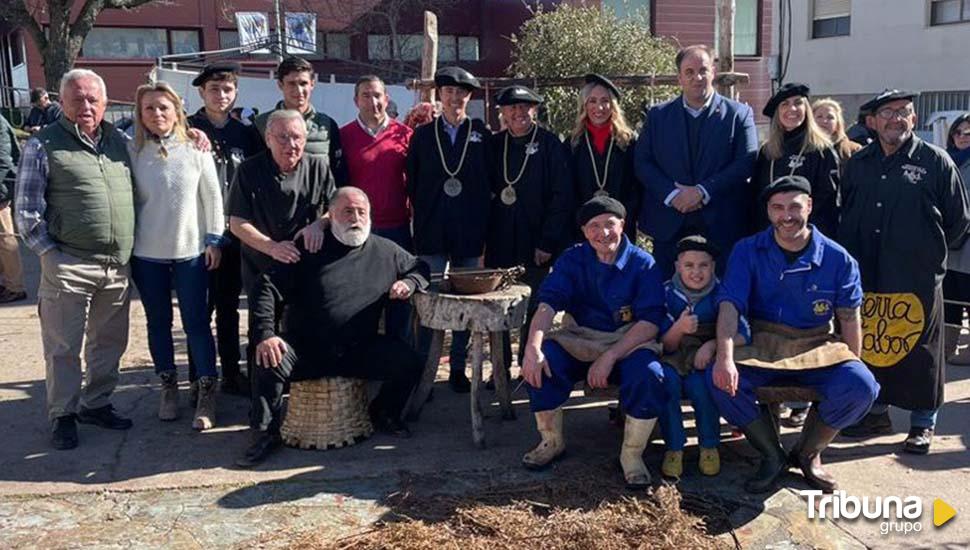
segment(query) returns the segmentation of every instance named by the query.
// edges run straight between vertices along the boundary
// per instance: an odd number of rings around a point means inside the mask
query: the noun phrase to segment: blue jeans
[[[452,341],[449,356],[450,373],[454,375],[464,374],[468,351],[469,331],[455,331],[452,335]],[[423,255],[418,257],[428,264],[432,273],[442,273],[448,265],[452,268],[477,267],[479,263],[479,257],[459,258],[452,258],[442,255]],[[418,351],[426,359],[429,352],[432,330],[421,327],[418,334],[419,344]]]
[[[852,360],[830,367],[796,371],[776,370],[738,365],[739,376],[738,387],[734,397],[714,386],[712,376],[714,368],[709,368],[706,377],[711,395],[721,414],[732,425],[744,428],[759,417],[760,413],[755,394],[755,389],[762,386],[781,385],[805,386],[814,390],[825,399],[816,407],[821,420],[830,427],[840,430],[857,422],[870,410],[879,392],[879,385],[869,370],[861,361]]]
[[[620,404],[625,412],[634,418],[645,419],[656,418],[662,413],[667,399],[663,369],[655,353],[648,350],[637,350],[615,364],[609,378],[610,384],[619,384]],[[542,350],[548,363],[552,376],[548,377],[543,375],[541,388],[534,388],[530,385],[526,385],[530,396],[530,407],[533,412],[552,410],[562,405],[568,398],[576,382],[585,379],[592,363],[584,363],[570,356],[559,343],[552,341],[545,341],[542,345]]]
[[[686,442],[686,435],[683,425],[683,417],[681,409],[681,401],[684,395],[690,399],[694,413],[700,447],[709,449],[718,447],[719,441],[719,413],[706,384],[704,371],[693,370],[685,376],[680,375],[672,366],[663,363],[664,375],[664,383],[667,393],[667,403],[660,417],[660,426],[669,451],[682,451]]]
[[[413,341],[412,329],[410,321],[412,308],[409,302],[405,300],[390,300],[385,312],[385,335],[397,338],[413,347]],[[382,229],[373,229],[372,232],[377,235],[388,239],[394,242],[409,253],[413,253],[413,241],[410,226],[406,225],[401,227]]]
[[[918,409],[910,411],[910,423],[912,428],[926,428],[935,429],[938,415],[940,409]],[[889,405],[878,403],[873,405],[870,411],[871,414],[883,414],[888,412]]]
[[[177,261],[161,261],[147,260],[135,257],[131,258],[131,274],[140,295],[147,319],[149,349],[157,373],[176,370],[172,332],[173,316],[171,297],[173,285],[177,297],[183,328],[186,334],[192,361],[199,376],[217,377],[214,339],[211,331],[206,298],[208,281],[208,273],[206,269],[204,255],[192,259]]]

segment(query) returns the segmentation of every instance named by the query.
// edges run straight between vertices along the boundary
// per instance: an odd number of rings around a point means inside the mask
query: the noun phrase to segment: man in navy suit
[[[681,95],[649,109],[635,151],[635,172],[645,190],[638,229],[653,238],[655,258],[666,277],[672,274],[677,240],[688,234],[702,234],[721,250],[730,251],[734,243],[744,235],[750,199],[749,182],[758,148],[758,139],[751,107],[716,94],[713,85],[715,73],[712,53],[707,46],[693,45],[682,49],[676,56]]]

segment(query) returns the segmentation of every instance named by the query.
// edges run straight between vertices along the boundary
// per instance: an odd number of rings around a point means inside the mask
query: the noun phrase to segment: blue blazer
[[[686,114],[681,95],[649,109],[635,151],[635,172],[644,190],[639,220],[639,229],[659,241],[668,241],[676,237],[686,217],[672,207],[664,204],[664,200],[675,188],[675,182],[685,185],[702,185],[711,199],[700,211],[710,233],[707,237],[726,252],[745,232],[751,197],[749,185],[758,149],[758,138],[752,110],[748,105],[733,101],[715,93],[700,132],[699,154],[692,175],[688,145]]]

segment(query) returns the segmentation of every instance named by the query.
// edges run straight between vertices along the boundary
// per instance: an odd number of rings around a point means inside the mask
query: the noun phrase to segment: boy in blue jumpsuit
[[[809,181],[800,176],[785,176],[770,184],[762,195],[772,225],[768,229],[738,242],[732,252],[718,298],[717,353],[710,379],[712,396],[724,419],[741,428],[750,444],[763,456],[757,474],[744,484],[749,492],[767,492],[787,468],[789,461],[800,468],[809,484],[824,491],[834,491],[838,484],[822,467],[820,455],[841,429],[861,419],[872,406],[880,387],[859,357],[862,341],[860,310],[862,291],[857,262],[844,249],[807,222],[812,206]],[[822,397],[819,405],[811,409],[800,440],[787,457],[769,415],[759,412],[754,390],[768,385],[794,385],[812,388]],[[739,315],[746,315],[752,324],[752,345],[733,350]],[[841,335],[831,334],[834,315],[840,320]]]
[[[537,311],[530,326],[521,375],[528,384],[531,408],[535,415],[541,443],[522,458],[524,467],[542,469],[561,455],[565,448],[562,430],[562,405],[568,398],[576,382],[585,379],[591,388],[606,387],[610,382],[620,384],[620,404],[627,413],[620,461],[628,488],[637,489],[649,486],[651,477],[641,457],[666,398],[663,381],[663,371],[656,352],[656,336],[664,315],[661,273],[651,255],[635,247],[623,233],[626,212],[620,201],[607,197],[594,197],[580,208],[577,216],[587,242],[575,245],[562,254],[539,289]],[[576,359],[576,349],[564,346],[556,331],[550,332],[554,316],[563,310],[571,315],[586,341],[603,345],[594,351],[595,361]]]
[[[683,472],[683,450],[686,442],[681,405],[682,396],[686,395],[692,403],[700,447],[699,469],[703,475],[713,476],[719,474],[720,464],[718,449],[719,437],[719,413],[710,395],[703,371],[712,363],[716,351],[715,326],[717,315],[715,300],[720,284],[714,275],[717,253],[716,248],[701,235],[690,235],[678,241],[674,275],[665,285],[666,316],[661,325],[664,377],[668,398],[666,407],[660,418],[660,424],[667,446],[662,465],[663,476],[679,479]],[[746,320],[740,317],[736,345],[744,345],[750,342],[750,328]]]

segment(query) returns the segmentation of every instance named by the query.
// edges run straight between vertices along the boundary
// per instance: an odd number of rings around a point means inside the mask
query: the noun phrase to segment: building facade
[[[804,82],[810,86],[815,97],[831,96],[843,103],[847,118],[855,117],[860,104],[887,87],[922,92],[915,105],[919,121],[927,121],[935,112],[970,110],[970,79],[967,75],[967,41],[970,36],[970,0],[912,0],[888,2],[884,0],[780,0],[779,11],[790,10],[792,34],[780,38],[780,59],[789,61],[783,69],[783,80]]]

